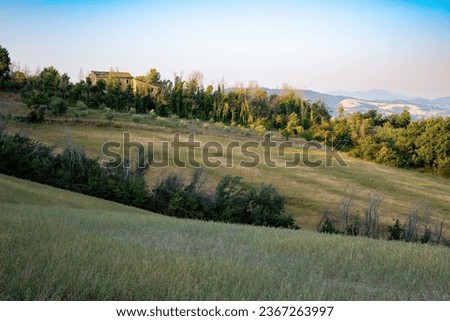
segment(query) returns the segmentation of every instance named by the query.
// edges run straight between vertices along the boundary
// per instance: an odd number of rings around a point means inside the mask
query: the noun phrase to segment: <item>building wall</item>
[[[121,89],[126,90],[130,85],[133,90],[134,93],[148,94],[146,93],[151,92],[154,94],[158,93],[159,87],[151,85],[143,81],[138,80],[132,77],[126,76],[125,77],[121,76],[115,76],[108,72],[96,72],[98,73],[91,72],[88,77],[89,77],[93,85],[95,85],[99,79],[104,79],[106,83],[111,81],[115,84],[120,82]]]

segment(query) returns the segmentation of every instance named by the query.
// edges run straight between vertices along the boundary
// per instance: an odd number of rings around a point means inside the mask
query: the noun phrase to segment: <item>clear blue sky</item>
[[[339,89],[349,90],[385,89],[405,95],[429,97],[450,96],[450,1],[296,1],[292,0],[264,1],[243,0],[237,1],[85,1],[32,1],[0,0],[0,45],[8,49],[12,60],[26,64],[33,70],[51,65],[70,75],[73,81],[77,81],[80,68],[87,74],[91,70],[108,70],[112,67],[137,75],[144,74],[152,67],[158,68],[164,78],[172,79],[174,72],[186,75],[195,70],[202,71],[206,85],[224,79],[229,87],[238,82],[258,81],[259,85],[276,88],[286,83],[301,89],[306,88],[325,92]]]

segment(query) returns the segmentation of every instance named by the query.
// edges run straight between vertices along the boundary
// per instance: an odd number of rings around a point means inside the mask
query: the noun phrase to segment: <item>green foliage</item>
[[[153,200],[152,209],[156,209],[163,212],[162,214],[181,218],[202,219],[210,219],[210,203],[211,201],[209,196],[201,190],[203,179],[201,170],[195,169],[191,182],[185,185],[181,175],[172,174],[160,181],[160,182],[152,191]]]
[[[173,80],[164,80],[156,69],[151,69],[146,76],[136,78],[158,88],[154,92],[134,93],[130,85],[124,89],[119,82],[100,80],[94,85],[89,78],[74,84],[70,83],[68,75],[59,73],[56,68],[50,66],[43,69],[39,74],[28,76],[19,71],[13,73],[14,84],[20,88],[24,100],[30,108],[29,122],[44,122],[45,109],[49,109],[55,115],[64,114],[67,104],[76,105],[81,111],[88,107],[98,109],[108,106],[112,112],[105,114],[110,123],[114,118],[113,112],[130,112],[143,113],[154,112],[154,117],[159,116],[166,117],[173,116],[204,121],[212,120],[218,124],[225,126],[229,124],[249,127],[262,136],[267,130],[276,129],[287,141],[293,134],[308,140],[316,140],[324,142],[341,151],[348,151],[351,155],[379,163],[397,167],[422,169],[450,178],[450,119],[441,117],[412,121],[409,113],[406,109],[399,115],[395,114],[385,117],[373,109],[363,113],[352,113],[345,115],[342,106],[338,109],[339,117],[332,120],[329,112],[322,101],[310,102],[303,99],[297,90],[285,87],[281,94],[268,95],[267,91],[254,83],[226,90],[223,84],[218,85],[216,89],[212,86],[203,87],[203,75],[199,72],[194,72],[185,79],[177,74]],[[5,82],[6,76],[10,76],[8,51],[0,46],[0,86]]]
[[[143,171],[133,170],[119,166],[105,168],[101,167],[97,160],[88,158],[84,152],[70,144],[64,149],[62,154],[54,156],[52,149],[21,135],[5,136],[0,142],[0,164],[2,173],[82,193],[133,206],[144,207],[149,201],[149,197],[146,191],[146,185]]]
[[[46,183],[52,178],[53,168],[53,159],[52,150],[44,145],[22,136],[15,134],[17,135],[11,136],[5,135],[0,142],[0,171],[5,174],[18,177]]]
[[[87,110],[88,107],[87,106],[83,101],[77,101],[76,104],[76,108],[80,110],[80,111],[84,111]]]
[[[352,136],[352,131],[349,123],[344,117],[344,119],[337,121],[334,122],[333,127],[333,139],[332,141],[333,147],[339,150],[345,151],[349,150],[352,146],[353,145]]]
[[[298,228],[291,217],[284,214],[285,199],[270,185],[262,185],[259,190],[254,187],[248,185],[242,184],[241,177],[225,175],[220,181],[217,186],[214,197],[215,202],[214,207],[214,219],[220,221],[247,224],[271,226],[277,227]]]
[[[47,106],[43,105],[35,105],[31,107],[31,110],[28,116],[26,117],[26,121],[27,121],[31,123],[40,123],[44,122],[45,118],[45,111],[46,113]]]
[[[391,240],[401,240],[404,229],[402,228],[398,219],[396,219],[394,224],[392,226],[388,226],[387,229],[389,233],[389,235],[388,239]]]
[[[6,82],[9,78],[11,61],[7,49],[1,46],[0,47],[0,89],[1,89],[5,88]]]
[[[115,116],[113,112],[111,111],[107,111],[105,115],[106,119],[110,122],[112,122],[115,118]]]
[[[51,113],[56,116],[58,115],[62,115],[66,113],[67,109],[67,104],[65,101],[58,97],[54,97],[50,103],[49,105]]]
[[[411,121],[410,113],[407,110],[403,110],[401,114],[399,115],[397,114],[393,114],[387,117],[387,121],[391,124],[393,128],[407,128]]]
[[[325,217],[323,221],[321,223],[319,227],[319,231],[320,233],[333,234],[343,234],[338,230],[340,229],[336,228],[335,224],[330,218],[326,217]]]
[[[210,195],[201,189],[205,180],[200,169],[194,171],[191,181],[185,185],[181,176],[172,174],[161,180],[159,184],[149,193],[144,176],[149,166],[147,159],[142,151],[138,152],[143,157],[139,162],[139,167],[133,170],[127,159],[120,164],[111,164],[107,167],[101,167],[97,160],[89,158],[84,151],[69,143],[61,154],[55,156],[51,148],[20,135],[9,136],[3,133],[0,142],[0,172],[6,174],[98,197],[176,217],[278,227],[296,228],[292,218],[284,213],[285,200],[276,189],[269,185],[262,185],[259,189],[242,183],[240,177],[234,177],[226,176],[220,181],[214,194]]]
[[[158,185],[152,190],[153,200],[151,209],[155,211],[162,211],[163,214],[182,218],[190,218],[244,224],[278,227],[297,228],[292,218],[284,213],[285,199],[272,186],[264,185],[259,189],[243,184],[240,177],[225,176],[219,182],[214,195],[210,195],[205,192],[201,188],[204,181],[201,170],[195,170],[192,179],[189,184],[185,184],[181,175],[172,174],[160,181]]]
[[[383,119],[376,112],[363,114],[356,113],[334,120],[333,125],[334,142],[345,140],[349,142],[344,150],[350,150],[352,155],[368,160],[372,160],[378,163],[397,167],[410,168],[424,168],[442,176],[450,177],[450,118],[438,117],[411,121],[408,111],[403,111],[401,115],[391,115]]]
[[[153,85],[159,85],[159,84],[161,80],[161,76],[159,72],[154,68],[152,68],[145,77],[145,80],[149,83]]]
[[[284,227],[298,229],[299,227],[294,222],[293,218],[290,216],[285,214],[284,209],[287,200],[271,185],[262,184],[259,189],[255,193],[255,199],[249,201],[252,220],[252,224],[257,225],[279,227]]]

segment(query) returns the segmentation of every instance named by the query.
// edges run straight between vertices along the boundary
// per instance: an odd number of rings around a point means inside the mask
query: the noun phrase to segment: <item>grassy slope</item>
[[[245,159],[241,154],[234,157],[235,166],[231,168],[208,169],[209,181],[209,188],[213,189],[220,177],[226,174],[243,176],[245,181],[255,184],[270,183],[280,190],[282,194],[287,196],[287,211],[295,217],[298,224],[303,228],[315,230],[324,210],[334,208],[346,189],[354,188],[358,191],[354,210],[362,212],[369,193],[380,192],[385,196],[382,204],[383,218],[384,223],[391,224],[394,218],[404,219],[413,204],[418,203],[428,204],[432,208],[434,217],[445,220],[446,230],[450,232],[450,194],[448,190],[449,180],[444,178],[411,170],[407,170],[390,167],[343,156],[349,167],[340,166],[312,168],[301,166],[293,169],[284,167],[270,168],[263,165],[249,169],[236,166],[239,160]],[[67,135],[78,145],[85,149],[93,156],[99,156],[102,144],[108,140],[122,141],[123,132],[130,132],[132,140],[141,142],[146,146],[148,141],[154,141],[157,148],[162,140],[171,141],[174,133],[180,129],[185,132],[194,131],[198,132],[196,139],[203,143],[214,140],[224,145],[236,139],[242,142],[249,139],[235,133],[237,129],[230,132],[218,131],[213,124],[207,130],[193,121],[167,119],[142,121],[138,124],[122,122],[123,128],[105,127],[97,127],[90,125],[76,124],[72,121],[62,124],[58,123],[29,126],[22,128],[18,125],[12,125],[12,130],[19,130],[38,140],[62,148]],[[149,174],[150,185],[159,179],[160,168]],[[164,170],[177,171],[183,170],[171,167]],[[316,151],[318,157],[323,158],[324,154]],[[282,158],[274,157],[280,165]],[[187,140],[186,135],[182,135],[181,140]],[[257,150],[262,159],[262,149]],[[94,119],[99,119],[101,115],[94,115]],[[122,116],[122,120],[126,121],[128,116]],[[250,139],[261,139],[253,135]],[[185,127],[179,126],[182,121]]]
[[[450,252],[448,248],[318,234],[306,231],[295,231],[184,220],[169,218],[113,203],[1,175],[0,177],[0,299],[84,299],[193,300],[378,300],[450,300]]]

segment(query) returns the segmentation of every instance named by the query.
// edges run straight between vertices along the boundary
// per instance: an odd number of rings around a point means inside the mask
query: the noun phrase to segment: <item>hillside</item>
[[[450,252],[448,248],[327,235],[308,232],[173,219],[113,203],[1,175],[0,176],[0,300],[7,300],[283,300],[449,300],[450,274],[448,267]]]
[[[409,111],[413,119],[425,118],[427,117],[450,116],[450,97],[444,97],[436,99],[412,98],[406,97],[385,91],[375,90],[363,92],[336,91],[328,94],[310,90],[298,90],[303,98],[312,102],[320,100],[327,106],[332,116],[336,117],[338,108],[341,104],[344,108],[344,113],[359,112],[363,113],[369,110],[375,110],[383,115],[398,114],[405,110]],[[277,89],[264,88],[270,94],[281,94],[283,90]]]
[[[294,153],[303,154],[302,145],[303,141],[295,139],[295,148],[287,150],[285,157],[279,157],[275,151],[271,154],[278,165],[275,169],[262,164],[252,168],[239,167],[239,162],[248,159],[235,148],[232,167],[204,168],[208,176],[206,187],[212,190],[221,177],[227,174],[242,176],[245,182],[256,185],[267,183],[274,185],[287,199],[287,212],[292,214],[302,229],[316,230],[322,214],[326,210],[335,209],[349,190],[356,190],[354,209],[361,214],[370,193],[381,193],[384,198],[381,207],[383,212],[382,223],[392,224],[392,220],[397,218],[403,220],[414,204],[426,204],[431,207],[433,216],[439,220],[445,220],[446,231],[450,231],[450,195],[448,191],[448,179],[412,170],[406,170],[381,165],[341,155],[348,166],[326,166],[312,167],[302,164],[294,168],[284,168],[285,161],[292,159]],[[173,141],[175,133],[181,131],[180,140],[187,141],[187,133],[196,132],[195,139],[203,144],[210,141],[215,141],[225,146],[232,142],[260,141],[261,137],[245,129],[234,127],[222,127],[212,123],[174,118],[153,118],[149,115],[132,116],[116,113],[114,122],[110,124],[104,120],[105,114],[101,111],[89,110],[84,118],[76,118],[71,115],[79,111],[69,111],[68,118],[50,119],[46,124],[32,125],[10,124],[10,130],[24,133],[37,140],[53,146],[59,152],[68,140],[83,148],[93,157],[100,157],[101,147],[107,141],[123,142],[123,132],[131,133],[130,140],[140,142],[145,146],[153,141],[155,148],[154,155],[159,162],[162,152],[161,143]],[[172,160],[167,168],[152,168],[147,176],[149,185],[153,186],[161,177],[161,173],[174,172],[189,176],[189,167],[185,169],[174,166]],[[309,151],[311,158],[325,160],[326,156],[324,152],[313,149]],[[263,147],[252,149],[263,159]],[[186,160],[186,149],[181,149],[181,157]],[[196,150],[197,159],[201,161],[201,150]],[[220,154],[217,159],[225,161],[225,154]],[[138,123],[129,120],[134,117],[139,117]],[[131,155],[136,151],[132,148]]]

